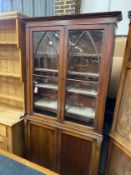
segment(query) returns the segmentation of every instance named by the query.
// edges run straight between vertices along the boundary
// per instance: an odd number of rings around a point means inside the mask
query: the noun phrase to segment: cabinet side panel
[[[88,175],[89,173],[90,163],[91,155],[92,145],[91,141],[86,140],[72,136],[66,134],[62,134],[61,159],[61,174],[64,175]]]
[[[12,144],[13,148],[13,153],[15,154],[23,157],[24,155],[24,147],[25,149],[24,142],[24,125],[22,120],[21,122],[20,122],[13,126],[12,131],[12,138],[13,146]]]
[[[30,126],[30,160],[43,166],[52,170],[54,170],[55,162],[55,131],[52,129],[41,126],[36,125],[32,124]]]
[[[131,70],[129,70],[131,69],[127,70],[125,81],[124,88],[123,87],[123,92],[120,106],[118,122],[117,121],[116,130],[119,135],[120,135],[130,143],[131,143],[131,119],[130,115],[131,111],[130,105],[131,107],[131,87],[130,89],[131,85]]]
[[[108,172],[107,174],[110,175],[130,175],[131,169],[131,158],[127,157],[127,155],[115,145],[113,143],[112,148],[112,150],[110,154],[110,161],[107,163],[109,163]]]

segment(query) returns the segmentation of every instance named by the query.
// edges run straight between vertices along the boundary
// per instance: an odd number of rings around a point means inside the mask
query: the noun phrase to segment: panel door
[[[56,169],[56,130],[54,128],[45,126],[44,124],[40,125],[36,123],[32,122],[31,121],[28,129],[29,129],[29,149],[29,159],[34,162],[45,167],[55,171]]]
[[[61,71],[62,57],[62,44],[63,28],[59,27],[38,27],[40,28],[35,28],[30,30],[31,40],[32,45],[30,45],[30,50],[31,50],[29,58],[31,58],[30,65],[30,72],[29,81],[31,82],[31,86],[29,83],[29,87],[28,92],[32,96],[28,99],[30,100],[28,110],[29,108],[30,113],[34,113],[42,115],[49,116],[53,118],[57,118],[59,114],[60,110],[61,94],[61,87],[62,75]]]
[[[63,112],[64,121],[73,123],[85,126],[92,128],[96,127],[98,118],[99,117],[103,118],[104,108],[104,103],[102,102],[106,96],[108,77],[109,69],[107,67],[104,77],[103,75],[105,67],[108,65],[109,55],[105,57],[106,47],[106,38],[105,36],[107,31],[105,26],[70,26],[67,30],[67,37],[66,35],[68,45],[67,48],[67,54],[65,55],[66,59],[65,63],[66,67],[65,70],[65,74],[66,80],[64,88],[65,97],[64,106],[64,114]],[[102,112],[100,116],[100,107]],[[102,123],[102,119],[101,121],[98,123]],[[102,91],[103,88],[103,93]]]
[[[95,154],[97,150],[96,151],[95,143],[92,138],[83,138],[75,134],[74,135],[68,132],[62,132],[61,137],[61,155],[60,170],[60,174],[63,175],[97,175],[98,161],[96,158],[96,154]],[[99,151],[100,153],[100,150]]]

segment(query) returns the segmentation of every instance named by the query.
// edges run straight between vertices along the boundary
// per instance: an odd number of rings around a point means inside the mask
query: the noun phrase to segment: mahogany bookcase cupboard
[[[125,51],[123,64],[121,73],[119,86],[116,103],[114,117],[114,119],[110,136],[111,136],[111,141],[109,149],[109,153],[108,157],[106,174],[109,175],[118,175],[120,174],[125,175],[129,175],[131,172],[131,12],[129,12],[129,18],[130,20],[129,29],[126,47]],[[114,172],[114,168],[115,166],[115,170]]]
[[[26,55],[27,77],[27,112],[28,116],[25,120],[26,126],[26,138],[28,158],[33,161],[45,166],[62,174],[75,175],[84,174],[97,175],[102,137],[103,122],[106,97],[110,72],[116,22],[121,20],[121,12],[113,12],[111,13],[105,13],[87,14],[71,16],[30,18],[25,19],[26,27]]]
[[[7,12],[9,13],[4,13],[0,14],[0,148],[14,153],[19,155],[23,155],[24,146],[24,124],[21,117],[24,115],[25,111],[25,107],[24,86],[24,73],[22,68],[23,68],[25,55],[24,42],[24,35],[25,37],[24,30],[25,32],[24,24],[21,19],[26,17],[25,15],[17,12]]]

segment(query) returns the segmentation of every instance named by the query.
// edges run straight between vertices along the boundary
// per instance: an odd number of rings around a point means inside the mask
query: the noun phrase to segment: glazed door
[[[65,74],[66,80],[64,92],[65,92],[64,111],[64,121],[71,124],[72,123],[78,124],[83,126],[87,126],[93,128],[95,124],[95,120],[97,113],[98,108],[100,101],[99,102],[100,82],[100,72],[102,61],[103,46],[105,29],[104,26],[100,27],[97,26],[97,30],[95,26],[92,27],[90,26],[72,26],[67,29],[67,37],[66,35],[68,45],[67,50],[66,61],[65,66],[66,64]]]
[[[38,27],[40,28],[31,29],[31,33],[32,53],[31,52],[32,61],[30,65],[31,67],[31,74],[32,94],[31,100],[30,102],[32,106],[31,112],[41,115],[41,114],[53,118],[57,118],[60,114],[61,90],[62,72],[61,74],[62,55],[63,43],[62,45],[63,28],[59,27]]]

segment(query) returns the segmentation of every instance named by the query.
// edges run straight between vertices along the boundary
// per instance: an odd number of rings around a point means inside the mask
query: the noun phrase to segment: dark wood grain
[[[61,152],[61,174],[64,175],[89,175],[90,163],[92,147],[92,145],[91,141],[89,141],[79,138],[65,134],[62,134]]]
[[[54,170],[55,165],[56,161],[55,150],[56,146],[55,137],[55,130],[51,128],[42,126],[32,123],[30,126],[30,146],[31,144],[30,151],[30,160],[34,162],[44,166],[45,167],[50,168],[48,169]]]
[[[117,22],[121,19],[121,12],[112,12],[110,13],[103,13],[87,14],[71,16],[32,18],[25,19],[26,33],[26,41],[27,87],[27,112],[28,116],[26,118],[26,145],[28,158],[51,169],[55,170],[64,175],[98,175],[99,158],[100,154],[104,116],[105,106],[107,91],[111,69],[115,27]],[[96,112],[94,121],[94,125],[90,125],[72,121],[65,120],[65,109],[67,90],[67,80],[68,58],[69,52],[68,48],[69,42],[69,32],[74,30],[91,31],[102,30],[103,34],[102,42],[99,42],[97,38],[95,45],[102,45],[98,49],[102,48],[101,59],[98,66],[87,67],[89,72],[97,72],[99,68],[99,80],[97,81],[98,85],[95,89],[98,89],[97,101],[95,106],[94,98],[92,105],[90,102],[93,97],[84,98],[77,98],[75,102],[79,105],[79,100],[84,102],[81,106],[85,105],[95,108]],[[39,114],[33,111],[33,96],[34,98],[33,89],[33,80],[32,76],[33,72],[33,49],[32,45],[33,39],[33,32],[52,31],[56,31],[56,30],[60,32],[59,41],[60,41],[59,54],[59,64],[58,69],[59,73],[58,94],[58,101],[57,118],[44,114]],[[68,101],[70,104],[71,98],[70,93]],[[88,85],[85,89],[90,87]],[[86,49],[85,53],[88,53]]]
[[[45,155],[44,150],[44,146],[41,146],[43,149],[40,149],[36,147],[40,145],[37,138],[33,137],[31,138],[30,132],[31,132],[31,125],[36,128],[37,126],[38,133],[37,133],[39,136],[39,128],[40,126],[40,131],[45,132],[45,127],[47,131],[48,130],[53,128],[55,131],[56,137],[55,135],[56,142],[56,146],[55,148],[55,144],[53,148],[49,147],[54,150],[55,150],[53,154],[56,157],[55,162],[52,158],[48,159],[49,157],[47,152],[47,161],[49,161],[49,165],[52,163],[50,162],[54,163],[53,167],[53,171],[54,170],[59,173],[65,169],[61,168],[62,165],[61,162],[62,151],[60,151],[64,148],[65,150],[64,144],[66,147],[71,146],[72,148],[71,150],[72,154],[76,154],[76,162],[74,166],[80,161],[81,162],[80,158],[80,154],[84,155],[84,151],[85,153],[84,162],[82,162],[79,168],[79,170],[84,169],[81,167],[86,164],[85,169],[89,169],[84,173],[88,172],[91,175],[97,175],[99,162],[100,153],[101,147],[101,143],[102,139],[100,135],[98,135],[91,133],[87,133],[87,131],[84,135],[81,131],[79,132],[75,130],[64,125],[59,125],[56,123],[52,123],[45,121],[41,120],[37,120],[39,119],[34,117],[29,117],[27,121],[26,120],[27,130],[26,132],[28,136],[26,139],[27,143],[27,153],[28,157],[26,157],[30,160],[32,160],[31,150],[33,150],[34,162],[45,166],[45,162],[44,157],[41,158],[42,155]],[[77,154],[76,152],[78,148],[82,148],[81,153],[78,152],[79,158],[78,160],[77,158]],[[67,138],[65,137],[64,141],[70,141],[68,142],[70,143],[66,142],[66,146],[65,143],[61,140],[63,140],[63,136],[67,136]],[[69,165],[67,162],[67,166],[71,166],[73,167],[73,163],[69,162]],[[31,143],[35,144],[33,146],[37,148],[35,149],[31,147],[33,147]],[[77,145],[75,149],[74,144],[74,143],[75,141]],[[65,154],[68,153],[67,149],[66,152],[62,152]],[[72,152],[73,148],[75,152]],[[39,158],[40,151],[41,153],[40,157]],[[67,156],[68,159],[71,156]],[[45,133],[43,135],[45,138]],[[44,141],[40,141],[42,142],[46,143]],[[34,140],[31,142],[31,139]],[[89,153],[88,149],[89,150],[91,151]],[[49,140],[47,137],[47,141]],[[87,166],[88,163],[89,166]],[[42,135],[41,137],[42,140]],[[46,148],[48,147],[47,145]]]
[[[72,15],[56,16],[49,16],[48,18],[46,17],[42,17],[26,18],[22,20],[27,21],[39,21],[44,20],[42,21],[46,20],[44,21],[55,20],[65,20],[70,18],[71,19],[79,19],[83,18],[81,19],[88,18],[102,18],[107,17],[107,18],[111,17],[115,17],[117,20],[118,21],[122,20],[122,13],[119,11],[113,11],[115,12],[110,12],[94,13],[90,13],[80,14]]]
[[[33,80],[32,76],[33,70],[33,57],[32,53],[33,49],[31,43],[33,42],[32,33],[36,31],[56,31],[56,30],[60,32],[60,37],[59,60],[59,72],[58,95],[58,101],[57,118],[57,122],[61,123],[68,124],[68,122],[63,122],[65,121],[64,116],[65,104],[65,100],[66,92],[65,94],[66,84],[66,80],[68,53],[68,39],[69,41],[68,34],[69,30],[95,30],[100,29],[104,31],[103,41],[102,46],[102,56],[100,66],[100,75],[98,89],[98,96],[96,104],[96,110],[95,122],[94,120],[95,126],[91,127],[86,127],[80,124],[70,122],[70,126],[81,129],[81,130],[85,130],[94,131],[101,134],[102,132],[103,127],[104,115],[105,103],[107,94],[108,82],[111,68],[113,48],[115,25],[114,21],[112,24],[108,25],[107,24],[105,20],[104,24],[98,23],[101,21],[100,18],[103,19],[105,16],[102,17],[100,13],[99,19],[98,17],[97,19],[98,21],[92,25],[87,25],[89,20],[88,15],[84,18],[80,15],[81,19],[74,19],[74,22],[70,21],[70,18],[64,18],[67,19],[62,21],[60,20],[56,21],[62,22],[63,26],[59,26],[56,22],[57,26],[53,26],[55,21],[48,21],[44,22],[45,17],[44,19],[40,17],[40,21],[36,21],[32,19],[27,20],[26,23],[30,25],[33,21],[35,25],[36,24],[34,27],[26,26],[27,48],[27,67],[28,65],[27,74],[27,106],[28,114],[31,115],[34,113],[33,110]],[[51,116],[47,116],[46,119],[49,120],[53,120],[56,118],[49,117]],[[44,115],[38,115],[38,117],[42,118],[46,116]],[[114,13],[113,14],[109,14],[105,17],[109,16],[113,17]],[[116,23],[116,16],[114,16],[114,19]],[[84,25],[82,25],[82,20],[84,20]],[[86,102],[90,101],[91,100],[86,100]],[[69,25],[70,22],[73,25]],[[46,22],[49,24],[47,26]],[[106,68],[106,73],[105,70],[105,66]],[[95,106],[94,102],[93,107]],[[97,18],[92,18],[95,19]]]

